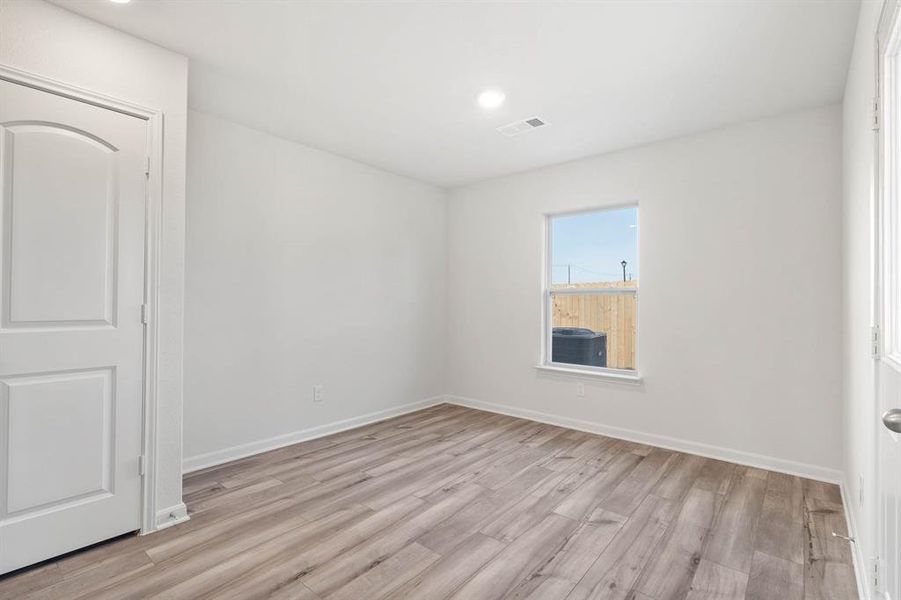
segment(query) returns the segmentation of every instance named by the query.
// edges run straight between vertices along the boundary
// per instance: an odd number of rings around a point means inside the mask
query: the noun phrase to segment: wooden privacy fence
[[[627,369],[635,369],[635,361],[637,301],[635,294],[559,294],[552,297],[552,323],[554,327],[580,327],[607,334],[607,366],[612,368]],[[578,284],[566,287],[634,287],[638,284],[633,281],[626,284]]]

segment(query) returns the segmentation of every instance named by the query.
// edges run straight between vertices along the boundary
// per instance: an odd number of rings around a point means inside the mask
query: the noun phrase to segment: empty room
[[[463,600],[901,600],[901,0],[0,0],[0,600]]]

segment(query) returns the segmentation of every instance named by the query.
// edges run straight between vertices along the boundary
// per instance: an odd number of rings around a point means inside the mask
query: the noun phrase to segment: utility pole
[[[567,264],[567,285],[571,285],[571,264]]]
[[[625,282],[627,281],[626,276],[626,271],[627,261],[623,260],[622,259],[621,264],[623,271],[623,281]]]

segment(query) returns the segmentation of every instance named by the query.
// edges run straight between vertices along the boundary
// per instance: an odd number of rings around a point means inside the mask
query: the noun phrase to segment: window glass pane
[[[552,260],[551,277],[552,287],[637,287],[639,275],[637,257],[637,206],[620,209],[599,211],[558,216],[551,219]]]
[[[636,325],[637,311],[635,294],[553,294],[551,298],[552,329],[551,352],[553,362],[588,366],[635,370]]]
[[[636,370],[637,299],[635,293],[580,293],[554,294],[553,290],[570,290],[584,288],[624,289],[637,290],[639,281],[637,207],[556,216],[551,218],[551,329],[551,362],[628,370]]]

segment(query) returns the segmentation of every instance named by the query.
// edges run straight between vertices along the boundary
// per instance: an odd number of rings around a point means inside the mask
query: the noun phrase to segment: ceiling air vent
[[[547,125],[546,121],[538,117],[533,117],[526,119],[507,124],[497,128],[497,131],[505,135],[510,137],[531,131],[537,128]]]

